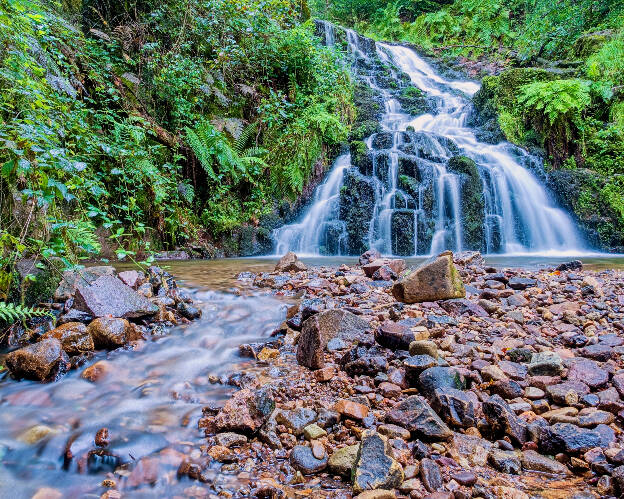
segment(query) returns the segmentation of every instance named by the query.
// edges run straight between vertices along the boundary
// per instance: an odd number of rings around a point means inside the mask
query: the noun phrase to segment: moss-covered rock
[[[357,169],[351,168],[345,172],[344,183],[340,193],[340,219],[344,221],[347,234],[347,254],[357,255],[361,254],[368,249],[368,237],[370,222],[373,215],[375,200],[375,192],[372,180],[364,176]]]
[[[624,252],[624,227],[621,221],[624,217],[624,213],[620,213],[608,197],[609,187],[622,176],[615,175],[607,177],[587,169],[580,168],[578,169],[560,169],[551,171],[548,175],[548,184],[564,207],[573,212],[587,240],[592,246],[604,248],[616,252]]]
[[[476,250],[484,250],[484,202],[482,181],[476,163],[471,159],[465,156],[455,156],[450,159],[447,166],[448,170],[461,175],[461,204],[463,237],[464,239],[463,244],[467,249]]]
[[[398,93],[397,98],[403,110],[412,115],[417,116],[428,112],[430,109],[429,103],[424,93],[419,88],[410,85],[404,88]]]
[[[393,254],[403,256],[412,256],[415,252],[415,246],[414,244],[416,227],[415,226],[414,212],[411,210],[397,210],[392,214],[391,221],[392,247]]]
[[[574,43],[571,48],[572,55],[578,58],[585,59],[592,54],[598,51],[605,43],[613,38],[614,34],[613,30],[605,30],[603,31],[588,33],[581,35]]]

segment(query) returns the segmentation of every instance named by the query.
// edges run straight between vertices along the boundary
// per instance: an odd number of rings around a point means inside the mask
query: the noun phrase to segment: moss
[[[349,139],[352,140],[361,141],[375,133],[379,133],[382,129],[378,121],[372,120],[364,120],[353,127],[349,135]]]
[[[410,85],[402,89],[397,98],[404,110],[412,115],[421,115],[429,110],[429,105],[425,95],[423,93],[419,88]]]
[[[471,159],[465,156],[455,156],[449,160],[448,165],[449,170],[462,175],[461,190],[462,218],[464,245],[471,250],[480,250],[484,249],[484,203],[482,183],[476,163]]]
[[[613,32],[609,30],[605,31],[588,33],[581,36],[575,41],[571,49],[571,53],[578,58],[585,59],[600,49],[605,43],[613,38]]]

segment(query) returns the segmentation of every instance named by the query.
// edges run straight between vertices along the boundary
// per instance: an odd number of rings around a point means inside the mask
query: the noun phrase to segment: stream
[[[107,376],[94,384],[79,377],[83,368],[71,372],[56,383],[44,384],[28,381],[14,382],[6,373],[0,381],[1,408],[0,413],[0,497],[31,498],[40,488],[51,487],[61,491],[64,498],[98,497],[105,489],[99,485],[105,478],[114,478],[125,497],[171,497],[179,494],[204,497],[205,490],[238,489],[247,485],[246,470],[228,473],[214,469],[208,485],[177,478],[177,469],[182,457],[199,453],[205,439],[197,426],[204,405],[218,404],[229,397],[235,388],[215,380],[226,381],[230,374],[243,372],[271,378],[285,375],[280,370],[241,357],[238,352],[239,344],[265,341],[284,318],[287,298],[246,291],[236,279],[239,272],[262,272],[274,270],[275,257],[264,258],[166,262],[167,267],[203,311],[203,318],[186,326],[173,328],[135,350],[119,350],[108,353],[100,352],[91,363],[105,358],[112,368]],[[560,263],[560,259],[545,257],[495,257],[485,257],[488,264],[498,267],[507,266],[535,268]],[[604,256],[583,259],[586,269],[624,268],[624,257]],[[107,454],[86,456],[94,447],[94,437],[100,428],[109,429],[110,443]],[[355,261],[349,257],[303,258],[307,265],[337,265]],[[136,482],[146,474],[151,485],[136,491]],[[150,457],[148,468],[134,466],[134,462]],[[111,474],[123,462],[129,465],[126,472]],[[408,259],[408,265],[418,264],[422,258]],[[133,468],[143,470],[139,477],[130,472]],[[67,459],[68,448],[73,458]]]

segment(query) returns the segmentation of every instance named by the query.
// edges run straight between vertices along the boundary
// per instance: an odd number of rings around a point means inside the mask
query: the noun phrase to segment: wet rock
[[[402,427],[392,424],[384,424],[377,427],[378,432],[387,437],[391,439],[394,438],[400,438],[404,440],[409,440],[411,435],[409,431]]]
[[[245,444],[248,440],[246,436],[244,435],[232,432],[224,432],[216,435],[215,439],[218,445],[229,448],[235,447],[239,447]]]
[[[439,491],[442,487],[442,478],[439,466],[436,462],[428,458],[424,458],[420,464],[420,477],[423,484],[427,491],[432,492]]]
[[[544,456],[533,450],[527,450],[522,452],[521,457],[522,468],[525,470],[554,474],[568,475],[570,472],[566,466],[553,459]]]
[[[557,266],[556,269],[558,271],[575,271],[582,270],[583,266],[582,262],[578,260],[574,260],[569,262],[563,263]]]
[[[314,410],[301,407],[293,410],[283,410],[278,413],[276,417],[277,424],[282,424],[293,431],[294,436],[299,436],[303,434],[304,428],[314,422],[316,419],[317,414]]]
[[[580,381],[565,381],[567,382],[551,385],[546,387],[546,390],[554,403],[565,405],[576,403],[584,395],[589,393],[589,387]]]
[[[318,459],[314,456],[311,448],[303,445],[297,445],[292,450],[290,456],[290,462],[293,467],[305,475],[317,473],[324,470],[327,467],[328,459],[325,455],[322,459]]]
[[[380,252],[374,249],[370,249],[365,252],[359,257],[359,263],[361,266],[366,265],[374,261],[382,258],[382,256]]]
[[[342,416],[347,418],[361,421],[368,416],[369,408],[362,404],[345,399],[341,399],[336,402],[334,409]]]
[[[330,310],[313,315],[305,321],[298,341],[297,358],[298,363],[311,369],[318,369],[324,367],[324,350],[329,340],[336,338],[351,342],[366,338],[369,325],[367,321],[349,312],[342,310]]]
[[[470,471],[465,471],[463,470],[452,474],[451,478],[460,484],[469,487],[475,484],[477,480],[477,477],[475,473]]]
[[[509,279],[508,286],[515,290],[523,290],[529,287],[533,287],[537,285],[537,281],[535,279],[529,278],[515,277],[511,277],[513,278]]]
[[[395,405],[386,415],[386,422],[393,423],[406,429],[417,437],[432,440],[446,440],[452,437],[452,432],[449,428],[423,398],[415,395],[412,395]]]
[[[190,320],[195,320],[202,316],[201,310],[187,303],[183,302],[179,302],[176,308],[177,312],[183,317]]]
[[[94,441],[95,441],[96,446],[100,447],[104,447],[108,446],[110,439],[109,431],[108,428],[101,428],[101,429],[97,431]]]
[[[327,432],[317,424],[310,424],[304,428],[303,434],[306,440],[310,441],[319,439],[327,435]]]
[[[377,259],[372,262],[362,266],[362,269],[367,277],[374,278],[375,273],[379,271],[384,267],[388,267],[388,271],[383,272],[393,274],[394,278],[402,273],[406,269],[405,261],[401,259]],[[383,280],[389,280],[388,278]]]
[[[96,383],[103,380],[112,372],[113,368],[112,364],[107,361],[103,360],[97,362],[91,366],[87,367],[81,374],[81,378],[88,380],[88,381]]]
[[[415,340],[415,334],[411,329],[411,327],[391,321],[385,321],[379,326],[375,332],[375,340],[379,345],[392,350],[407,350],[411,342]]]
[[[96,348],[101,349],[113,349],[121,347],[139,338],[133,326],[125,319],[119,318],[104,317],[93,320],[89,325],[88,331],[93,340]]]
[[[601,362],[605,362],[611,358],[613,354],[613,349],[611,346],[604,344],[600,343],[586,346],[580,350],[581,354],[585,357]]]
[[[447,300],[440,302],[440,306],[448,313],[456,316],[465,315],[479,317],[488,317],[489,313],[482,306],[464,298],[460,298],[456,299]]]
[[[455,298],[464,298],[466,294],[463,283],[453,263],[452,253],[447,252],[429,261],[402,277],[392,288],[393,295],[399,301],[406,303],[415,303],[450,299]]]
[[[88,323],[92,321],[93,317],[91,314],[71,308],[68,312],[60,316],[57,322],[57,325],[61,325],[74,322]]]
[[[600,433],[596,431],[581,428],[573,424],[567,423],[557,423],[543,430],[540,439],[539,446],[542,451],[551,454],[562,452],[573,454],[577,454],[585,452],[595,447],[599,447],[603,448],[607,446]]]
[[[133,289],[137,289],[142,283],[145,278],[145,274],[142,272],[134,270],[130,270],[124,271],[118,273],[117,277],[125,284]]]
[[[475,409],[473,400],[463,391],[452,388],[440,388],[435,390],[433,399],[432,406],[445,422],[451,426],[467,428],[475,425]]]
[[[570,365],[568,369],[567,379],[573,381],[579,381],[584,383],[591,388],[597,388],[603,386],[608,382],[609,376],[608,372],[600,367],[595,361],[588,359],[571,359]]]
[[[337,449],[329,458],[328,463],[328,467],[331,472],[337,475],[350,479],[355,466],[360,445],[356,444]]]
[[[55,338],[50,338],[14,351],[8,354],[4,361],[12,376],[17,379],[28,379],[40,381],[53,381],[67,372],[70,367],[69,358],[62,348],[61,342]]]
[[[37,443],[45,439],[50,436],[58,433],[59,431],[55,429],[45,425],[36,425],[19,434],[18,440],[27,444],[32,445]]]
[[[515,413],[505,401],[498,395],[491,395],[482,405],[483,412],[494,433],[503,433],[508,436],[518,444],[522,445],[527,441],[526,426],[520,420]]]
[[[437,365],[437,360],[429,355],[413,355],[404,360],[405,373],[405,378],[409,386],[413,387],[417,387],[419,382],[419,377],[422,372]]]
[[[46,333],[41,337],[40,341],[51,338],[55,338],[60,341],[63,349],[70,356],[83,354],[94,350],[94,342],[85,325],[80,322],[68,322]]]
[[[136,318],[154,314],[158,312],[158,307],[114,276],[108,275],[102,275],[89,284],[77,281],[74,302],[74,308],[90,314],[95,317],[102,317],[107,316],[127,318]]]
[[[276,265],[275,270],[277,272],[289,272],[291,271],[296,272],[308,270],[303,262],[299,261],[297,255],[293,252],[289,252],[282,256]]]
[[[438,357],[438,352],[436,343],[432,341],[428,340],[421,340],[419,341],[414,341],[409,344],[409,352],[411,356],[420,355],[428,355],[435,359]]]
[[[490,393],[497,394],[506,399],[513,399],[521,397],[524,395],[524,390],[516,381],[508,380],[500,380],[495,382],[490,388]]]
[[[537,376],[555,376],[560,374],[563,369],[563,365],[561,357],[557,354],[553,352],[541,352],[533,354],[530,364],[528,366],[528,371],[530,375]]]
[[[398,487],[403,480],[404,476],[401,466],[394,458],[392,450],[387,438],[372,430],[366,430],[362,435],[361,442],[356,461],[355,469],[353,475],[353,489],[354,493],[360,493],[366,490],[374,489],[379,489],[390,490]]]
[[[243,389],[233,395],[225,404],[215,417],[215,426],[218,432],[234,432],[246,434],[253,434],[262,426],[271,414],[275,406],[272,395],[268,389],[262,389],[255,391],[248,389]]]
[[[520,460],[515,452],[502,450],[493,448],[488,456],[488,460],[493,467],[499,471],[509,474],[519,474],[521,470],[521,464]]]
[[[465,381],[463,377],[456,369],[449,367],[432,367],[423,371],[419,377],[419,387],[424,396],[430,397],[434,394],[435,390],[441,388],[452,388],[461,390],[461,389],[465,388]]]

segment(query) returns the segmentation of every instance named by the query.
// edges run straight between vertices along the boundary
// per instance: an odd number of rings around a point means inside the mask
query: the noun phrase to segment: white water
[[[462,218],[461,176],[446,169],[446,161],[455,154],[448,149],[449,141],[459,149],[459,154],[470,157],[476,162],[483,183],[485,251],[519,254],[543,253],[576,254],[583,252],[583,243],[570,217],[555,204],[536,176],[519,163],[518,154],[530,160],[528,154],[506,143],[494,145],[479,142],[466,123],[471,106],[469,99],[480,87],[477,83],[466,81],[449,81],[438,75],[430,65],[411,49],[401,46],[378,43],[375,48],[381,61],[394,65],[409,76],[411,83],[437,102],[435,112],[416,116],[405,113],[391,91],[377,85],[374,76],[364,76],[366,82],[382,96],[384,111],[381,127],[392,134],[392,146],[388,149],[377,149],[388,156],[388,176],[382,181],[377,168],[378,152],[374,153],[372,180],[375,186],[375,203],[369,228],[368,245],[386,254],[395,254],[391,221],[398,210],[405,212],[411,197],[400,189],[398,183],[402,139],[408,127],[412,127],[418,138],[438,161],[430,161],[419,157],[419,170],[431,171],[435,203],[434,211],[427,217],[423,205],[423,187],[419,187],[418,198],[413,200],[414,254],[418,252],[419,228],[430,221],[433,232],[427,253],[433,254],[448,249],[459,251],[465,249]],[[339,201],[345,170],[351,166],[349,155],[338,158],[326,181],[317,189],[313,202],[300,222],[277,229],[274,233],[277,255],[290,250],[303,254],[340,253],[345,251],[348,236],[344,222],[340,220]],[[345,30],[349,51],[356,59],[371,61],[371,54],[367,55],[357,34],[351,30]],[[335,31],[331,23],[324,24],[327,45],[334,45]],[[341,241],[332,250],[328,244],[328,229],[333,231],[332,237]],[[374,136],[365,142],[373,150]]]

